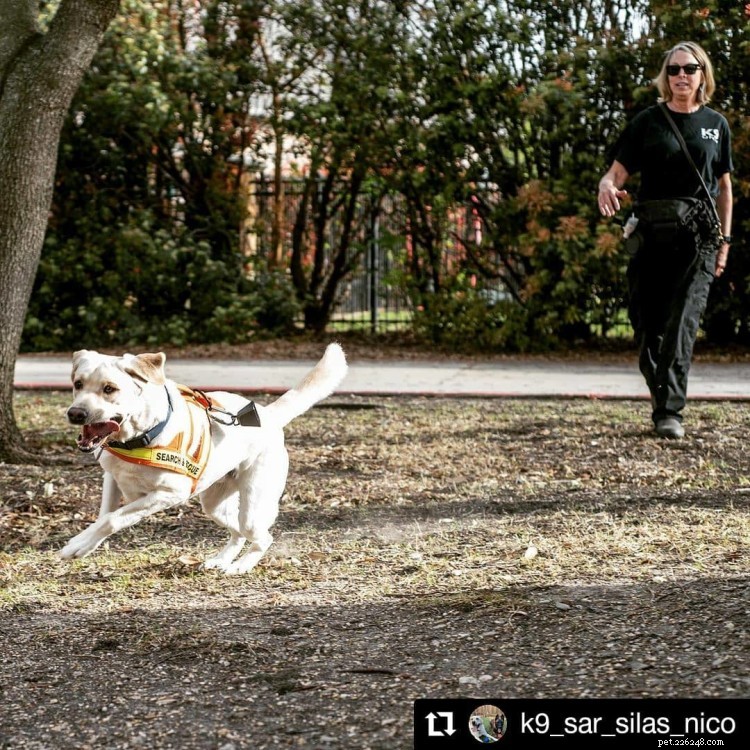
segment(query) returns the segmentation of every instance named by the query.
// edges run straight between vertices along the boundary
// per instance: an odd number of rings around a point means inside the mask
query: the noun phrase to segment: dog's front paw
[[[84,557],[94,551],[100,545],[104,538],[99,535],[90,527],[71,539],[60,552],[59,555],[62,559],[72,559]]]

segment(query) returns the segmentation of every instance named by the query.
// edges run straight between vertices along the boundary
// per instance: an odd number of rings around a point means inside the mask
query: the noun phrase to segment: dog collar
[[[168,405],[168,412],[166,418],[146,432],[139,436],[123,442],[117,441],[109,441],[106,446],[124,450],[132,450],[146,447],[162,432],[169,420],[173,411],[173,407],[170,395],[168,390],[165,385],[165,391],[167,395]]]

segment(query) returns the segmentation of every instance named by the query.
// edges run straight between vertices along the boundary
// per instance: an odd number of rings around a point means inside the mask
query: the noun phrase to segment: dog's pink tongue
[[[81,434],[77,442],[79,449],[87,452],[92,450],[104,440],[108,436],[119,431],[120,425],[117,421],[108,421],[83,425]]]
[[[89,424],[83,426],[83,436],[84,440],[89,441],[97,438],[104,438],[113,433],[119,431],[120,426],[117,422],[110,420],[111,421]]]

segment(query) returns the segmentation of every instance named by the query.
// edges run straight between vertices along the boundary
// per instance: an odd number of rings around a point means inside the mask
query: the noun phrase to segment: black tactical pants
[[[700,319],[706,307],[710,285],[714,278],[716,251],[704,248],[696,248],[692,238],[674,238],[669,242],[658,242],[646,237],[641,247],[632,259],[628,268],[629,298],[629,315],[640,351],[639,365],[651,393],[654,422],[669,416],[682,420],[680,414],[686,403],[688,374]]]

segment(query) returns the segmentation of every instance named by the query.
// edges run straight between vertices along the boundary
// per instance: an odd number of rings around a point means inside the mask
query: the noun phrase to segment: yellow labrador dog
[[[100,448],[98,459],[104,471],[102,500],[97,520],[67,543],[60,553],[66,559],[87,556],[111,535],[152,514],[198,496],[207,515],[230,532],[229,542],[219,553],[205,561],[204,566],[235,575],[250,571],[274,541],[269,531],[276,518],[288,471],[288,457],[284,442],[283,427],[334,391],[348,371],[345,356],[339,344],[330,344],[323,357],[301,383],[264,408],[234,393],[193,391],[166,378],[164,353],[115,357],[85,350],[73,354],[73,402],[66,414],[70,423],[82,426],[77,446],[86,453]],[[246,552],[239,556],[246,542],[250,543]]]

